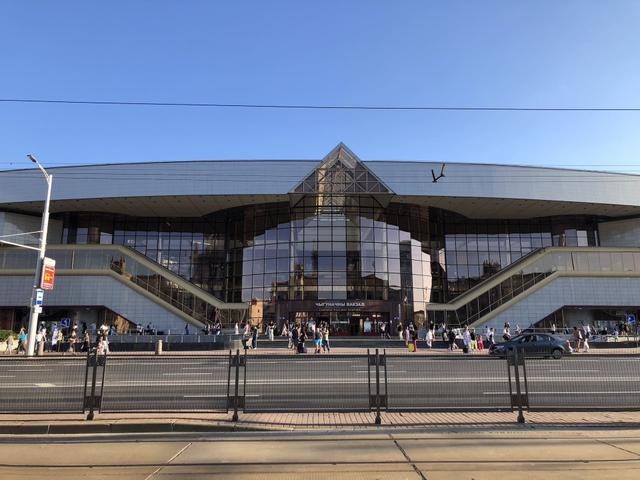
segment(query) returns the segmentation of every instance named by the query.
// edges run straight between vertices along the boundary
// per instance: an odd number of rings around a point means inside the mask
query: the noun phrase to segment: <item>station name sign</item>
[[[352,302],[346,302],[348,301],[340,302],[333,301],[329,302],[315,302],[315,306],[319,308],[361,308],[365,306],[365,303],[356,301]]]

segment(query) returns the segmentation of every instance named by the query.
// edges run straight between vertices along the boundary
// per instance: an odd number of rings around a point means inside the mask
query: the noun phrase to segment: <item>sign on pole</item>
[[[40,288],[44,290],[49,290],[53,289],[54,285],[55,273],[55,260],[45,257],[43,263],[43,267]]]
[[[627,322],[631,324],[635,324],[636,322],[636,315],[634,314],[628,314],[627,317]]]
[[[40,289],[37,289],[36,292],[36,298],[35,305],[39,306],[43,306],[44,290]]]

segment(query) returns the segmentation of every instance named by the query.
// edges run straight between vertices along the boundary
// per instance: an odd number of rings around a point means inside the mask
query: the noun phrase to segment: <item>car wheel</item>
[[[562,355],[562,351],[559,349],[554,349],[552,353],[552,355],[553,359],[557,359],[555,360],[561,359]]]

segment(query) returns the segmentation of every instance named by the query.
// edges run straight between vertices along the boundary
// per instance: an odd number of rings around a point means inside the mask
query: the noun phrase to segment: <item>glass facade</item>
[[[424,322],[425,302],[446,302],[535,249],[550,245],[568,246],[597,245],[596,218],[582,216],[511,220],[472,220],[444,210],[401,203],[385,203],[384,198],[366,194],[351,195],[343,193],[305,194],[288,202],[254,205],[221,211],[199,218],[146,218],[96,213],[73,213],[58,215],[64,222],[63,243],[119,244],[130,247],[225,301],[252,303],[261,318],[256,320],[279,320],[318,315],[321,309],[364,307],[368,317],[391,321],[409,318],[418,323]]]

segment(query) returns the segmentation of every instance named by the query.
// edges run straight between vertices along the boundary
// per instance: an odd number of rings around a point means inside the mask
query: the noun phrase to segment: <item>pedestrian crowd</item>
[[[74,355],[79,352],[87,352],[95,345],[92,341],[92,334],[87,327],[86,323],[82,322],[81,330],[77,325],[65,328],[59,327],[57,323],[52,323],[50,332],[44,323],[40,324],[36,331],[34,343],[34,354],[41,355],[48,352]],[[28,351],[28,336],[25,328],[21,328],[17,336],[17,342],[12,333],[6,339],[5,354],[11,354],[15,351],[18,355],[22,354],[26,355]],[[113,333],[113,327],[103,324],[94,332],[95,344],[99,354],[105,354],[109,352],[109,345],[108,336]]]

